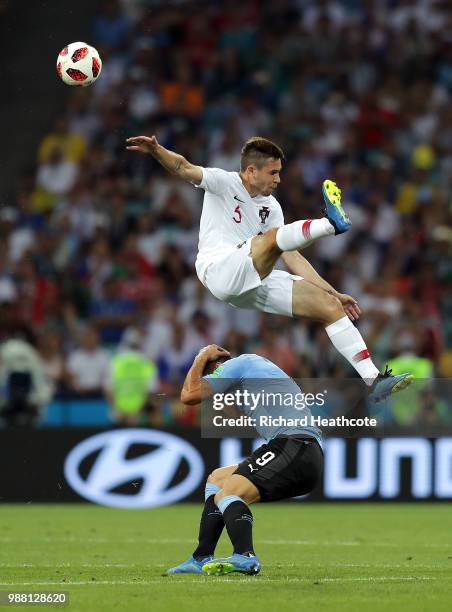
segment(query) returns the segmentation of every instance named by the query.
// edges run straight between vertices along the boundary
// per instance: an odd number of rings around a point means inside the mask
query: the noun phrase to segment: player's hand
[[[154,135],[150,137],[142,136],[131,137],[126,140],[127,144],[127,150],[136,151],[152,155],[158,149],[159,143]]]
[[[230,356],[230,353],[225,349],[215,344],[213,344],[205,347],[199,352],[198,356],[202,356],[202,358],[206,360],[206,362],[215,360],[219,357],[224,356]]]
[[[349,318],[353,321],[358,320],[361,313],[360,308],[356,299],[346,294],[337,293],[336,296],[340,301],[343,306],[345,312]]]

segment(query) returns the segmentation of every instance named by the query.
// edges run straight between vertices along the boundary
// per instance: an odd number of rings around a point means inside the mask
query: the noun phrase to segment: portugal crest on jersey
[[[269,207],[265,206],[263,206],[259,209],[259,213],[260,219],[262,224],[264,224],[269,216],[270,212],[270,211]]]

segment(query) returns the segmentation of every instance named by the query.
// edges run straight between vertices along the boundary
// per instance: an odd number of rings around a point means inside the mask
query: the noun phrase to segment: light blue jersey
[[[236,403],[235,407],[242,413],[253,418],[257,433],[264,439],[269,440],[281,435],[302,435],[315,438],[321,444],[321,430],[311,424],[311,412],[303,400],[303,392],[293,379],[277,366],[266,358],[253,354],[243,354],[222,364],[211,374],[204,377],[216,394],[227,394],[240,391],[241,397],[249,400],[240,405]]]

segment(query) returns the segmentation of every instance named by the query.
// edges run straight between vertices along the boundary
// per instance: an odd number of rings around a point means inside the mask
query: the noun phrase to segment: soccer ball
[[[97,50],[93,47],[83,42],[75,42],[68,45],[62,49],[58,56],[56,65],[59,76],[65,84],[72,86],[89,86],[99,77],[102,67],[102,62]]]

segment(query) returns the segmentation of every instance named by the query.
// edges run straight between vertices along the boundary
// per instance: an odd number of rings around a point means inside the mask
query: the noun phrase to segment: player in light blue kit
[[[276,501],[310,493],[319,481],[323,465],[323,455],[320,444],[321,434],[320,429],[309,425],[310,413],[309,408],[296,409],[296,398],[300,397],[301,389],[287,374],[270,361],[260,356],[249,354],[231,358],[227,351],[215,345],[211,345],[201,350],[186,377],[180,399],[186,404],[199,404],[203,398],[220,393],[247,392],[257,398],[262,390],[275,401],[268,403],[262,393],[262,401],[256,402],[253,411],[248,407],[239,408],[241,412],[256,419],[256,432],[268,441],[256,450],[251,456],[239,464],[217,469],[208,477],[205,489],[205,504],[200,525],[198,545],[191,558],[179,565],[168,570],[167,574],[191,573],[215,575],[237,572],[254,575],[260,572],[261,564],[254,552],[252,535],[253,517],[249,507],[251,503]],[[233,553],[231,557],[214,559],[214,551],[225,525],[233,547]],[[259,424],[264,416],[281,416],[283,424]],[[283,422],[308,416],[307,425],[288,426]],[[287,403],[287,398],[294,400]]]

